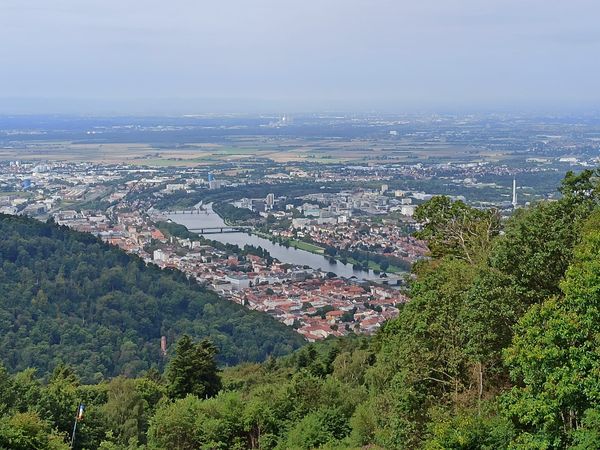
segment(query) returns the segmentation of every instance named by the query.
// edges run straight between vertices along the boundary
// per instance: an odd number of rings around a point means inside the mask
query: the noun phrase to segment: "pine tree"
[[[215,358],[218,350],[210,340],[204,339],[198,343],[194,343],[189,335],[184,335],[177,343],[175,353],[167,368],[166,374],[168,395],[172,398],[183,398],[189,394],[195,395],[200,398],[215,396],[221,388],[221,382]]]

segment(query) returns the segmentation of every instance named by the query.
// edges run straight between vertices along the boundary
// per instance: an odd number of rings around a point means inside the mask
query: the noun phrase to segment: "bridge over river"
[[[225,226],[221,227],[214,227],[192,228],[188,228],[189,231],[201,234],[211,234],[230,233],[245,232],[249,231],[253,228],[249,226]]]
[[[172,211],[166,211],[162,214],[168,215],[187,214],[203,214],[208,215],[209,213],[206,209],[195,208],[190,210]]]

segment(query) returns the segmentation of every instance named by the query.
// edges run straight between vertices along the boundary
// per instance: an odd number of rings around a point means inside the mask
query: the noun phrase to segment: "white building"
[[[223,180],[219,180],[213,179],[210,181],[209,182],[209,189],[213,190],[218,189],[224,186],[224,184]]]
[[[166,262],[168,258],[168,256],[163,250],[159,249],[158,249],[153,252],[153,260],[155,261]]]
[[[401,214],[406,216],[411,217],[414,215],[415,207],[414,205],[402,205],[401,208]]]
[[[231,289],[239,291],[250,287],[250,280],[247,276],[243,275],[227,275],[225,279],[227,282],[231,284]]]
[[[274,204],[275,198],[273,193],[268,193],[270,194],[267,194],[265,202],[267,207],[271,210]]]

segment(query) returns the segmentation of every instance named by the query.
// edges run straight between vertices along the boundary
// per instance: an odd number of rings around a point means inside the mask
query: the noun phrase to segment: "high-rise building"
[[[266,205],[268,208],[272,208],[274,204],[274,195],[273,193],[269,193],[266,197],[266,202],[265,200]]]

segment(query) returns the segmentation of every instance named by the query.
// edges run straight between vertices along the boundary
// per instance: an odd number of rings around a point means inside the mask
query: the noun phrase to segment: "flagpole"
[[[71,448],[73,448],[73,444],[75,443],[75,431],[77,431],[77,415],[79,412],[79,405],[77,405],[77,411],[75,414],[75,422],[73,425],[73,432],[71,435]]]
[[[71,444],[70,443],[70,448],[73,449],[75,437],[76,430],[77,424],[77,419],[75,419],[72,435]]]

